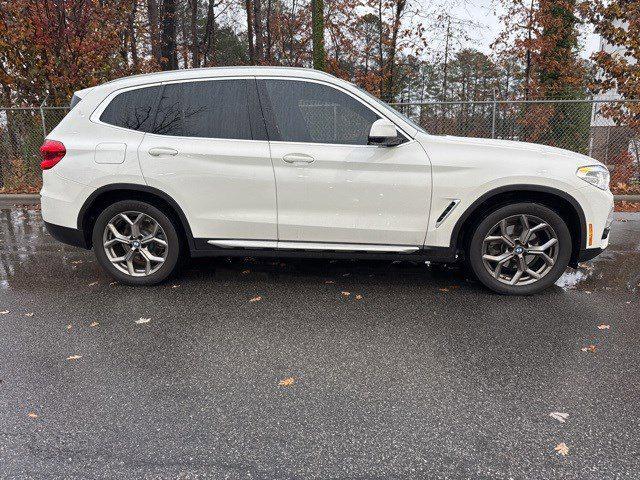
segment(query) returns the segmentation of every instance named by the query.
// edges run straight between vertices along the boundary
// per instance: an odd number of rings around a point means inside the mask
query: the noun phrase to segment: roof
[[[118,84],[118,87],[156,82],[188,79],[197,78],[205,78],[227,76],[238,76],[271,75],[304,78],[311,78],[320,79],[329,77],[335,79],[333,75],[320,71],[308,68],[296,67],[252,66],[234,66],[230,67],[213,67],[190,69],[185,69],[166,71],[135,75],[113,80],[102,85],[111,85]]]

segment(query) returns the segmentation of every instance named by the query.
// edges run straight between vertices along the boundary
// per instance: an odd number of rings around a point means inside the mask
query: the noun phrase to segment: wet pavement
[[[554,288],[531,298],[502,297],[488,292],[456,270],[443,270],[407,263],[300,260],[195,260],[178,279],[150,289],[118,285],[102,273],[90,252],[60,245],[45,233],[37,207],[0,208],[0,478],[249,478],[253,479],[548,478],[636,478],[640,477],[640,214],[617,214],[609,251],[575,271],[568,271]],[[549,416],[552,411],[569,414],[564,424]],[[569,450],[565,457],[553,449],[563,442]]]

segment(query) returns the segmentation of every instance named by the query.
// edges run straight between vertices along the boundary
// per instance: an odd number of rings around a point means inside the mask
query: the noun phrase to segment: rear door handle
[[[148,153],[152,156],[156,157],[163,156],[174,156],[178,154],[178,151],[174,149],[166,147],[155,147],[150,149],[149,149]]]
[[[314,157],[306,154],[294,153],[284,155],[283,160],[287,163],[304,163],[306,164],[314,162]]]

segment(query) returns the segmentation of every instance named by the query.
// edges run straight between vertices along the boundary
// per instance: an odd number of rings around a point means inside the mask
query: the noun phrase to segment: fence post
[[[43,139],[46,138],[47,134],[46,128],[46,124],[44,112],[44,106],[46,103],[48,96],[48,94],[40,105],[39,109],[40,113],[43,132]]]
[[[493,94],[493,98],[492,119],[492,123],[491,138],[495,140],[496,128],[496,109],[497,105],[496,96],[496,91],[494,87]]]

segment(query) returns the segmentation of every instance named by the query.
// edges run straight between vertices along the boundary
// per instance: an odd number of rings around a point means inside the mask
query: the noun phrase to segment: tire
[[[554,284],[567,268],[572,252],[572,238],[566,223],[556,212],[545,206],[534,203],[518,203],[501,207],[490,213],[475,227],[467,249],[467,257],[470,268],[483,285],[500,294],[513,295],[530,295],[541,291]]]
[[[175,225],[171,218],[159,209],[145,202],[134,200],[123,200],[115,203],[105,208],[98,216],[93,227],[92,240],[95,255],[102,268],[119,282],[126,284],[143,286],[158,284],[176,272],[183,248]]]

